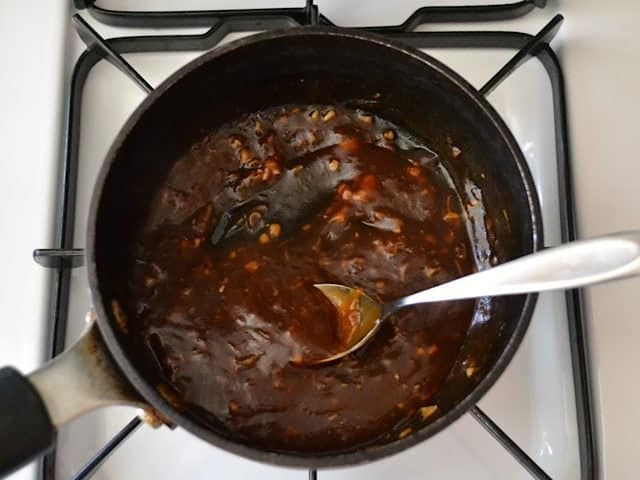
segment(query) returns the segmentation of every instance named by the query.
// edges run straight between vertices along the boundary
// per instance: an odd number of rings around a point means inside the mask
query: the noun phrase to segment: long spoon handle
[[[631,231],[612,234],[587,240],[571,242],[522,257],[487,270],[481,271],[405,297],[386,305],[386,312],[411,305],[440,301],[503,295],[508,295],[576,288],[640,274],[640,231]]]

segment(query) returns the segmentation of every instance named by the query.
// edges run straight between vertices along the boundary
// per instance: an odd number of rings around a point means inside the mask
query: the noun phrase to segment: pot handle
[[[57,428],[82,414],[100,407],[110,405],[128,405],[150,410],[149,406],[136,392],[115,364],[106,348],[95,322],[92,322],[88,329],[75,345],[28,376],[24,376],[11,367],[0,368],[0,479],[46,452],[53,446]]]
[[[37,390],[27,378],[11,367],[0,368],[0,446],[0,477],[3,477],[37,457],[47,452],[53,445],[55,437],[55,429],[44,404]]]

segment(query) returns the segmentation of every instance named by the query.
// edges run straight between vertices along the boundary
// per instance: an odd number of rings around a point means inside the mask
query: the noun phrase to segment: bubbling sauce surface
[[[247,115],[212,132],[175,163],[155,201],[134,251],[133,278],[126,303],[132,313],[128,328],[138,353],[155,373],[160,394],[181,408],[193,407],[226,428],[233,437],[252,445],[279,451],[321,453],[348,449],[380,439],[410,415],[434,413],[433,399],[453,365],[474,312],[474,301],[440,303],[406,309],[390,319],[365,348],[334,364],[313,368],[298,367],[292,361],[339,351],[345,335],[334,308],[312,284],[327,282],[357,287],[381,302],[466,275],[477,269],[466,212],[447,170],[434,152],[391,123],[367,113],[336,106],[317,105],[301,106],[287,105]]]

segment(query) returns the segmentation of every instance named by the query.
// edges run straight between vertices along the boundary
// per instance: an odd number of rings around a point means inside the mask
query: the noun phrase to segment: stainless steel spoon
[[[640,274],[640,231],[618,233],[586,240],[572,242],[531,254],[479,272],[382,304],[357,289],[337,284],[315,284],[340,311],[348,303],[358,298],[360,321],[344,350],[325,358],[304,362],[313,365],[334,361],[358,349],[371,339],[389,316],[401,309],[417,304],[491,296],[509,295],[576,288]]]

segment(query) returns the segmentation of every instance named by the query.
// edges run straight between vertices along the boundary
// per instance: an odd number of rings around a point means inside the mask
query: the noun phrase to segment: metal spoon
[[[309,361],[304,363],[314,365],[333,361],[348,355],[362,346],[373,337],[387,318],[399,310],[416,304],[491,296],[509,295],[576,288],[640,274],[640,231],[617,233],[587,240],[572,242],[531,254],[486,270],[481,271],[386,303],[380,304],[358,289],[336,284],[315,284],[342,313],[347,301],[353,304],[354,298],[359,299],[354,307],[359,308],[360,322],[342,351],[324,358]]]

